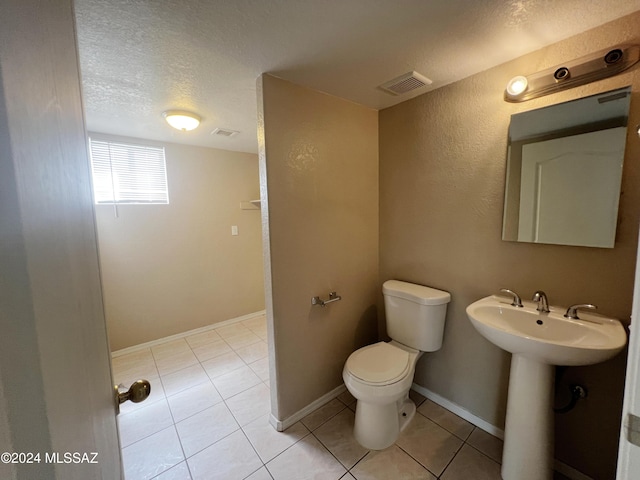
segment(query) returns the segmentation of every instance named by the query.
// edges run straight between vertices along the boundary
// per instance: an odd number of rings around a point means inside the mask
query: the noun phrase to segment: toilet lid
[[[404,377],[410,368],[410,353],[385,342],[380,342],[375,344],[364,347],[352,353],[348,359],[346,365],[349,372],[354,376],[361,380],[370,384],[388,384],[395,383],[399,377]]]

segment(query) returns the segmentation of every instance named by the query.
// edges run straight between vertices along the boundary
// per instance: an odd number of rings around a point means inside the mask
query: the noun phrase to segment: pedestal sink
[[[537,312],[535,303],[525,302],[523,307],[512,306],[503,297],[491,296],[477,301],[467,307],[466,312],[471,322],[481,335],[497,346],[511,353],[512,357],[509,383],[502,469],[502,479],[507,480],[551,480],[553,455],[553,420],[552,409],[554,374],[554,366],[559,365],[573,366],[595,364],[611,358],[621,351],[627,340],[625,330],[618,320],[580,311],[580,319],[569,319],[564,317],[565,309],[550,307],[551,313]]]

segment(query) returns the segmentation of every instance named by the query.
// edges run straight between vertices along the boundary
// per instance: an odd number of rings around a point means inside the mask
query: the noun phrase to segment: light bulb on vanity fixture
[[[506,95],[513,98],[517,97],[527,90],[528,84],[527,78],[524,76],[516,76],[511,79],[508,83],[506,89]]]
[[[509,81],[504,92],[504,100],[508,102],[521,102],[592,82],[615,75],[629,68],[640,60],[640,45],[622,45],[609,48],[575,60],[525,76],[520,75],[513,78]]]
[[[185,131],[193,130],[199,126],[201,119],[198,115],[185,111],[172,110],[163,112],[163,116],[169,125],[178,130]]]

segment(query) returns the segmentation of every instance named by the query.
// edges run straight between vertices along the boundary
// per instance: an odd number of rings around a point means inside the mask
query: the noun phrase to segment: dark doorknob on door
[[[121,392],[119,390],[119,386],[115,384],[114,388],[117,406],[127,401],[130,401],[134,403],[138,403],[147,399],[151,391],[151,385],[149,381],[142,379],[134,382],[127,391]]]

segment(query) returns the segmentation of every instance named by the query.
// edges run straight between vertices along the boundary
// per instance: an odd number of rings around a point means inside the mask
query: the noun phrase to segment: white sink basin
[[[573,366],[595,364],[611,358],[621,351],[627,340],[625,330],[618,320],[583,311],[579,312],[580,320],[574,320],[563,317],[566,309],[551,307],[551,313],[541,313],[536,310],[536,304],[524,302],[524,307],[513,307],[503,297],[491,296],[477,301],[468,306],[466,310],[468,317],[480,334],[497,346],[507,351],[545,364]]]
[[[515,307],[502,297],[490,296],[477,301],[468,306],[466,310],[468,317],[480,334],[497,346],[513,354],[511,361],[501,476],[505,480],[551,480],[553,476],[553,415],[552,405],[555,365],[577,366],[602,362],[616,355],[627,344],[626,332],[618,320],[580,311],[578,320],[564,318],[565,309],[550,307],[551,313],[538,312],[533,302],[523,302],[525,307]]]

